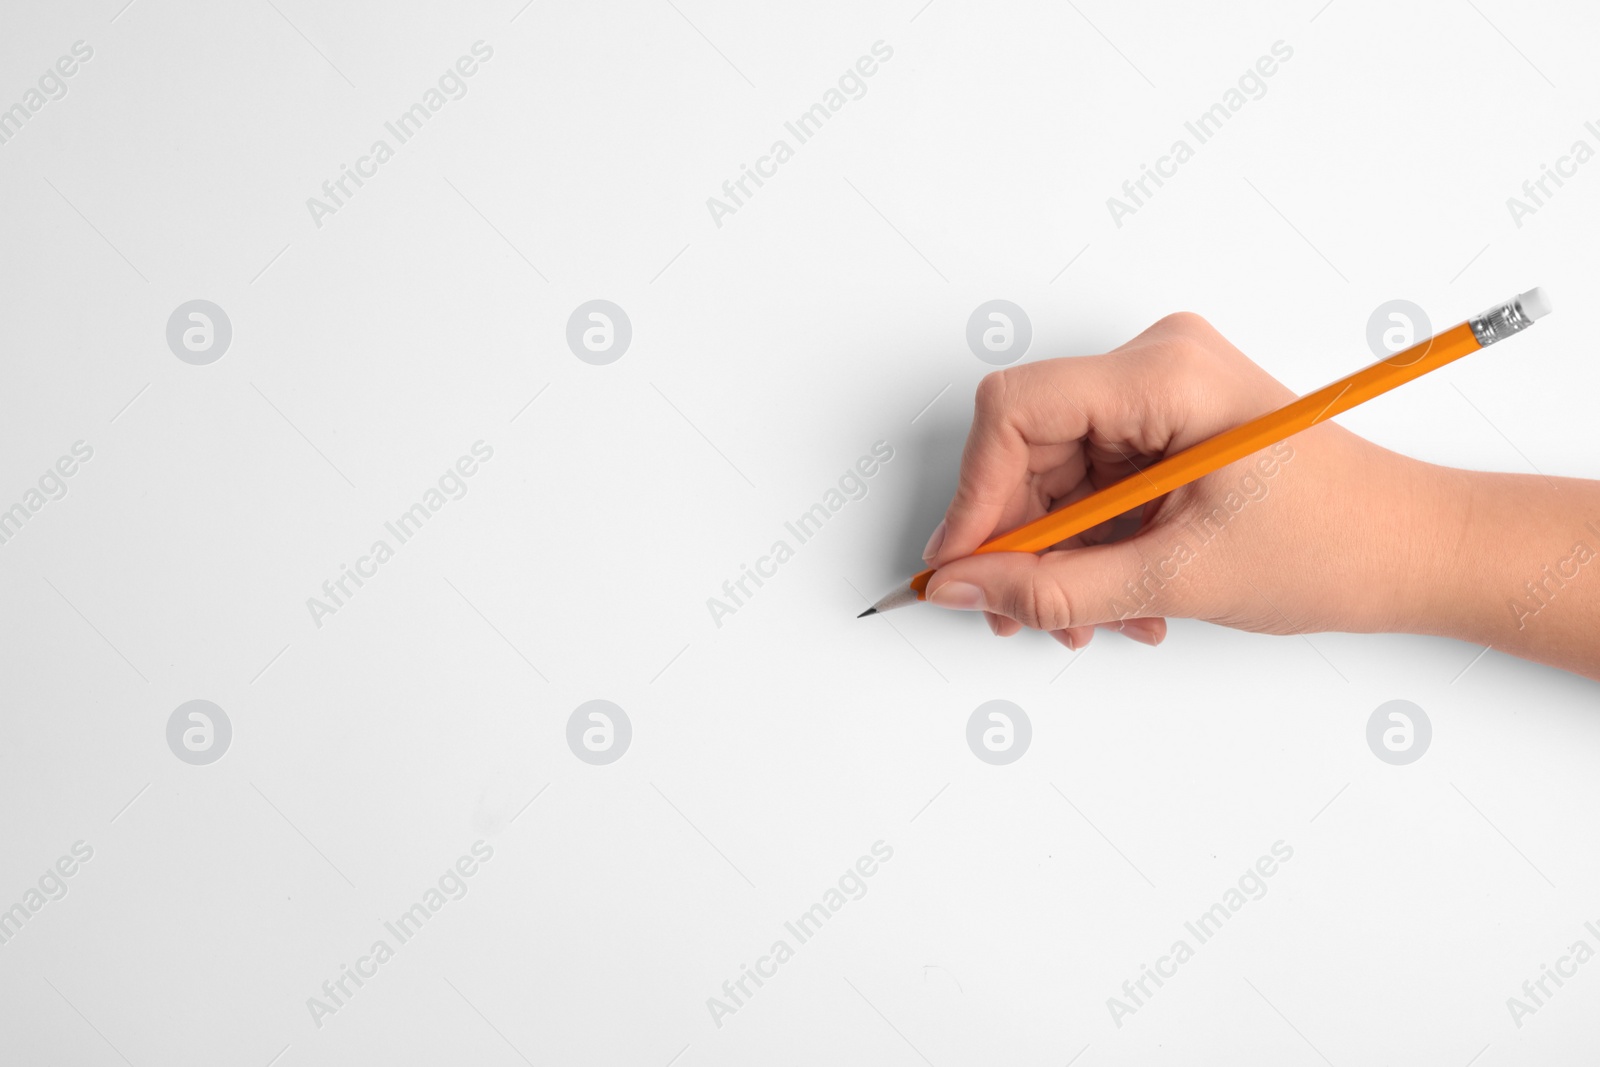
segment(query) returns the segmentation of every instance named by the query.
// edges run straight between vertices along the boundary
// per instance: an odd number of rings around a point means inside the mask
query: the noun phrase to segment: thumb
[[[1052,631],[1151,616],[1185,614],[1176,586],[1146,561],[1146,537],[1136,537],[1116,543],[1047,552],[1041,555],[996,552],[965,557],[938,569],[927,584],[927,598],[934,605],[957,610],[985,610],[1014,620],[1028,627]]]

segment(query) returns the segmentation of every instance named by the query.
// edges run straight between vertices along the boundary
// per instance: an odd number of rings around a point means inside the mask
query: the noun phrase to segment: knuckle
[[[1068,594],[1043,568],[1035,568],[1027,578],[1016,583],[1007,590],[1003,613],[1030,628],[1049,631],[1072,627],[1074,615]]]
[[[1007,370],[1003,369],[986,374],[979,382],[975,396],[975,405],[978,413],[997,417],[1005,409],[1010,389],[1010,378]]]
[[[1160,323],[1162,340],[1159,350],[1166,358],[1182,368],[1192,368],[1212,363],[1217,349],[1218,334],[1205,319],[1194,313],[1179,312],[1162,319]]]
[[[1215,333],[1214,327],[1201,315],[1188,311],[1180,311],[1169,314],[1158,321],[1157,325],[1167,331],[1197,339],[1207,339]]]
[[[1152,369],[1165,376],[1170,383],[1180,382],[1190,384],[1207,381],[1217,371],[1221,352],[1214,333],[1202,333],[1194,329],[1187,328],[1165,334],[1150,354],[1156,359]],[[1204,323],[1196,316],[1196,321]]]
[[[982,508],[984,503],[984,491],[982,486],[963,476],[953,495],[950,506],[947,510],[947,520],[949,524],[946,531],[946,544],[950,541],[950,527],[956,527],[960,533],[965,534],[967,525]]]
[[[1032,628],[1038,628],[1033,583],[1027,581],[1014,583],[1006,587],[1002,595],[1002,612],[1023,625]]]
[[[1073,608],[1071,596],[1063,585],[1046,574],[1042,567],[1037,570],[1033,580],[1034,590],[1033,595],[1034,607],[1041,629],[1052,630],[1070,628],[1078,623],[1078,617]]]

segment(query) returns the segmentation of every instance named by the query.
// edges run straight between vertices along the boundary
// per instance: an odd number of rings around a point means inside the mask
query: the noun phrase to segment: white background
[[[0,908],[12,905],[78,840],[95,854],[0,952],[1,1060],[29,1064],[633,1063],[638,1064],[1580,1063],[1593,1059],[1600,963],[1590,963],[1519,1029],[1505,1003],[1600,918],[1596,685],[1457,642],[1388,636],[1257,637],[1180,621],[1159,650],[1103,634],[1077,656],[1038,634],[997,642],[979,618],[919,608],[861,623],[855,612],[908,573],[948,498],[981,364],[963,337],[973,307],[1003,297],[1032,317],[1031,359],[1108,349],[1173,309],[1198,310],[1281,380],[1304,392],[1367,362],[1366,318],[1392,297],[1417,301],[1440,329],[1536,283],[1556,298],[1548,322],[1341,418],[1388,447],[1450,465],[1597,477],[1590,314],[1600,163],[1587,165],[1519,228],[1505,203],[1598,120],[1600,13],[1579,3],[991,3],[742,5],[712,0],[438,5],[9,1],[0,33],[0,106],[12,105],[79,39],[95,54],[0,152],[0,508],[16,503],[80,439],[95,455],[0,551],[4,732],[0,748]],[[896,457],[735,615],[714,626],[705,603],[880,439]],[[705,1005],[879,839],[895,850],[868,886],[720,1029]],[[353,599],[317,627],[305,604],[480,439],[495,456]],[[1279,839],[1294,857],[1140,1012],[1114,1025],[1106,1004]],[[705,202],[881,39],[894,56],[747,204],[715,226]],[[1116,227],[1105,203],[1281,39],[1294,55],[1145,207]],[[339,212],[314,224],[306,203],[480,39],[494,56]],[[312,1022],[313,997],[480,838],[494,858],[334,1015]],[[1018,763],[991,768],[966,748],[966,718],[990,698],[1026,708],[1034,740]],[[1373,708],[1401,697],[1427,710],[1433,746],[1410,767],[1380,763],[1364,739]],[[594,297],[622,305],[635,335],[620,361],[591,367],[566,348],[567,316]],[[635,734],[618,763],[590,767],[566,747],[567,716],[597,697],[624,707]],[[166,347],[167,316],[196,297],[225,308],[235,336],[220,361],[192,367]],[[191,767],[167,748],[167,717],[192,698],[225,708],[235,735],[219,762]]]

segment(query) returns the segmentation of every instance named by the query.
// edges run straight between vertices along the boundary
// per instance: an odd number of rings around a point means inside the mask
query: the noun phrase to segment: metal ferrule
[[[1470,319],[1469,324],[1480,346],[1486,347],[1522,331],[1532,325],[1534,320],[1522,309],[1519,298],[1513,298]]]

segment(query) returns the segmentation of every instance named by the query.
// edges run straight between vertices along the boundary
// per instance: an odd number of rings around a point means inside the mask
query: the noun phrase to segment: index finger
[[[1112,440],[1129,439],[1140,429],[1128,399],[1144,393],[1139,362],[1114,355],[1071,357],[1025,364],[989,374],[978,384],[974,420],[964,448],[957,490],[946,513],[944,535],[931,562],[934,567],[971,554],[973,550],[1000,531],[1019,489],[1031,476],[1030,461],[1040,446],[1076,446],[1094,431]],[[1084,463],[1080,449],[1063,456],[1067,462]]]

